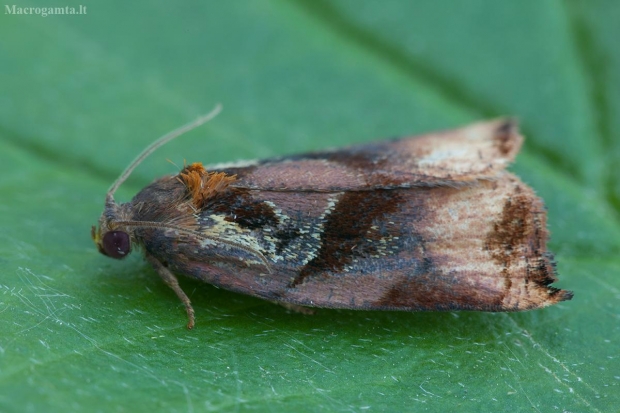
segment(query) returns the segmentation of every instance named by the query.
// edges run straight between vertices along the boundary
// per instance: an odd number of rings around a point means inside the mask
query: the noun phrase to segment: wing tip
[[[508,161],[513,161],[520,150],[524,140],[523,136],[520,133],[518,120],[515,118],[507,117],[505,118],[500,118],[489,122],[485,122],[490,132],[493,144],[497,151],[499,156],[506,159]]]

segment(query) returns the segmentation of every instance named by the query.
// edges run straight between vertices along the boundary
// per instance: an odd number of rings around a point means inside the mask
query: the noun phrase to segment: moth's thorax
[[[179,179],[178,175],[168,175],[156,180],[138,192],[130,202],[134,211],[135,215],[139,215],[139,211],[135,209],[141,205],[166,207],[182,200],[187,197],[187,190],[183,182]]]

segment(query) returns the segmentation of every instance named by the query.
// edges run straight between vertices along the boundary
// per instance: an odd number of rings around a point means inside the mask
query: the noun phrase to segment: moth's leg
[[[181,288],[175,275],[157,259],[149,254],[145,254],[147,259],[158,273],[162,279],[176,294],[185,306],[189,321],[188,320],[187,329],[193,329],[195,322],[195,314],[190,300]]]
[[[303,306],[290,303],[286,302],[275,301],[271,301],[275,304],[277,304],[285,308],[290,311],[299,313],[303,314],[312,315],[316,313],[315,309]]]

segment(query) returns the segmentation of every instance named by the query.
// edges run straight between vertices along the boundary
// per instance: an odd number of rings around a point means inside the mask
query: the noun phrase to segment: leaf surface
[[[0,14],[0,165],[0,411],[270,411],[274,412],[451,411],[533,411],[610,412],[620,406],[620,174],[620,50],[617,46],[620,7],[613,1],[434,2],[301,0],[176,3],[88,2],[86,15]],[[536,312],[506,314],[472,313],[398,313],[319,310],[315,316],[288,313],[278,306],[183,279],[197,314],[197,329],[187,332],[182,305],[137,253],[120,263],[99,255],[89,238],[90,227],[98,219],[107,187],[142,148],[164,133],[210,110],[219,101],[225,110],[216,120],[159,150],[141,166],[117,194],[123,201],[159,175],[177,171],[184,161],[209,163],[287,154],[428,131],[506,115],[519,117],[527,141],[513,168],[546,202],[560,279],[559,287],[575,291],[574,300]],[[53,7],[53,2],[35,1],[27,7]]]

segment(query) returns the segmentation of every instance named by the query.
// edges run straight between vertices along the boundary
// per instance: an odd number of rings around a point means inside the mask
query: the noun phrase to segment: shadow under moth
[[[158,179],[140,191],[130,202],[117,204],[113,194],[142,160],[163,144],[214,117],[219,111],[219,105],[213,112],[157,140],[135,160],[109,189],[98,227],[92,227],[92,238],[102,254],[121,260],[136,247],[143,248],[146,259],[186,306],[190,330],[195,325],[194,311],[175,274],[192,277],[229,290],[258,297],[298,309],[312,307],[372,310],[434,311],[470,310],[477,311],[518,311],[540,308],[572,298],[572,292],[550,286],[556,280],[553,256],[547,249],[546,212],[542,200],[515,175],[504,170],[519,151],[523,139],[511,119],[477,123],[458,129],[331,150],[264,160],[204,167],[198,162],[186,166],[177,174]]]

